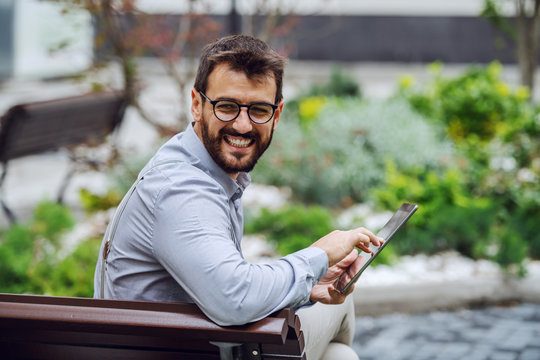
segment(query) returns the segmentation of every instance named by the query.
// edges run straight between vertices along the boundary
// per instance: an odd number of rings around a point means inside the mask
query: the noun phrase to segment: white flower
[[[490,166],[493,170],[497,170],[510,171],[515,169],[517,164],[515,159],[512,157],[493,157],[490,162]]]
[[[517,179],[518,181],[523,183],[527,182],[529,183],[533,183],[536,181],[536,177],[535,173],[531,170],[527,168],[523,168],[518,171],[517,175]]]

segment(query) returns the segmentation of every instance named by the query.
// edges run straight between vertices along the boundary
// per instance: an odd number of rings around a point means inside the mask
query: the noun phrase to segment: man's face
[[[216,163],[225,171],[234,178],[241,172],[248,172],[252,170],[259,158],[269,146],[271,141],[273,132],[278,124],[283,105],[283,101],[279,103],[272,120],[264,124],[255,124],[248,117],[247,108],[243,107],[241,112],[235,120],[224,122],[215,117],[212,104],[207,101],[202,102],[202,96],[196,90],[192,90],[192,112],[195,122],[194,128],[197,134]],[[227,99],[232,99],[242,104],[257,102],[275,103],[276,85],[273,77],[261,77],[256,80],[247,78],[244,73],[231,70],[227,64],[221,64],[216,66],[208,78],[208,85],[205,95],[212,100]]]

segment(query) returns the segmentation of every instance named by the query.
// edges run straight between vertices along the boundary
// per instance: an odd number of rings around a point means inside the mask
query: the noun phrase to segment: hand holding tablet
[[[378,237],[382,237],[385,241],[380,246],[376,246],[372,243],[368,246],[372,253],[362,252],[359,255],[360,259],[351,265],[349,269],[338,279],[334,286],[341,294],[345,294],[360,276],[365,269],[370,265],[373,260],[383,249],[390,241],[394,235],[407,221],[415,212],[418,208],[418,206],[414,204],[404,203],[393,215],[390,219],[377,234]]]

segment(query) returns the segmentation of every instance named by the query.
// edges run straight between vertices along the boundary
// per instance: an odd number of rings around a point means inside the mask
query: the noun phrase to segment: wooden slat
[[[2,341],[18,342],[23,341],[30,343],[67,344],[75,346],[87,347],[104,346],[118,348],[122,347],[126,348],[141,349],[159,349],[163,351],[177,351],[185,348],[203,352],[217,352],[218,348],[207,340],[170,336],[133,335],[114,333],[69,331],[66,329],[45,329],[14,326],[8,331],[0,332]]]
[[[219,358],[219,349],[210,342],[259,343],[262,359],[280,359],[285,355],[291,359],[305,359],[303,334],[297,317],[291,309],[285,309],[255,323],[242,326],[222,327],[209,320],[196,305],[192,304],[57,297],[30,295],[0,294],[0,353],[13,348],[19,349],[14,358],[55,359],[64,347],[67,352],[91,354],[88,358],[127,358],[140,359],[197,358],[203,359]],[[48,354],[52,356],[35,357],[34,354]],[[195,354],[192,358],[186,354]]]
[[[74,331],[100,331],[113,333],[118,332],[135,335],[144,334],[156,336],[174,332],[175,336],[179,336],[228,342],[254,342],[283,343],[287,332],[287,325],[285,319],[275,318],[267,318],[248,325],[236,327],[222,327],[210,321],[202,314],[192,314],[156,311],[57,305],[1,302],[0,307],[1,328],[5,324],[24,323],[24,326],[39,328],[47,327],[51,328],[58,327],[68,328]]]
[[[219,351],[212,352],[172,351],[149,350],[101,347],[86,347],[39,343],[13,343],[3,349],[2,358],[8,359],[59,360],[67,359],[86,360],[105,360],[109,359],[120,360],[176,360],[180,359],[187,360],[213,360],[220,359],[219,355]]]
[[[32,303],[37,304],[63,305],[70,306],[77,306],[126,309],[140,310],[167,311],[183,313],[202,314],[201,310],[194,304],[186,303],[158,302],[131,300],[116,300],[104,299],[84,298],[70,297],[48,296],[39,295],[17,294],[0,293],[0,302]]]

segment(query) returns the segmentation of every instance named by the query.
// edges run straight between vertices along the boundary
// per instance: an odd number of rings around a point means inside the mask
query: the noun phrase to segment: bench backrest
[[[287,309],[257,322],[242,326],[222,327],[209,320],[196,305],[188,304],[55,297],[28,295],[0,294],[0,355],[10,358],[55,359],[66,358],[87,359],[219,359],[224,357],[216,343],[245,344],[235,348],[235,358],[250,359],[282,359],[284,355],[289,359],[305,359],[303,336],[298,319],[292,310]]]
[[[64,147],[83,143],[94,144],[99,144],[121,123],[126,105],[125,97],[120,93],[99,93],[65,98],[56,100],[30,103],[12,106],[1,119],[0,128],[0,161],[5,162],[11,159],[58,149]]]

